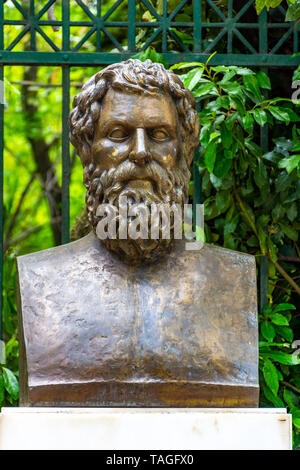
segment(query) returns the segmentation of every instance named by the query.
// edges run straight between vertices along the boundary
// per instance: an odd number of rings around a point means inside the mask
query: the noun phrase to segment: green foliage
[[[18,402],[19,393],[18,376],[18,365],[17,361],[18,357],[18,342],[15,335],[7,342],[5,349],[5,356],[10,367],[12,367],[15,372],[14,372],[9,368],[5,365],[0,363],[0,406],[17,406]]]
[[[286,21],[294,21],[299,19],[300,17],[300,0],[287,0],[288,7],[286,15]],[[271,8],[275,8],[282,4],[282,3],[286,3],[285,0],[255,0],[255,5],[257,13],[260,14],[265,7],[268,11]]]
[[[292,21],[299,20],[300,16],[300,0],[295,0],[292,2],[290,2],[289,8],[288,8],[286,16],[286,21]]]
[[[228,66],[214,66],[198,63],[180,63],[171,67],[191,91],[198,103],[201,126],[199,157],[197,163],[202,179],[202,193],[204,202],[205,232],[207,242],[255,255],[259,266],[261,254],[269,257],[269,302],[259,317],[260,329],[260,367],[261,405],[287,407],[292,412],[295,426],[295,446],[300,443],[299,423],[300,403],[300,359],[292,348],[294,333],[299,327],[299,320],[293,316],[294,305],[290,303],[293,287],[293,278],[297,272],[294,268],[279,261],[279,257],[287,253],[296,259],[300,254],[297,244],[299,227],[300,175],[299,155],[300,143],[300,119],[297,108],[290,99],[272,98],[266,99],[266,93],[272,89],[269,77],[262,71],[256,72],[244,67]],[[260,145],[260,129],[267,125],[275,131],[280,125],[281,137],[273,137],[273,149],[266,153]],[[278,305],[273,306],[273,298],[279,299]]]
[[[259,364],[261,395],[261,404],[265,406],[270,406],[270,402],[274,407],[286,407],[292,415],[293,423],[295,429],[294,438],[294,443],[296,448],[300,443],[300,370],[299,366],[300,362],[300,350],[295,350],[293,343],[293,330],[290,326],[292,315],[291,311],[295,310],[294,305],[287,303],[278,304],[276,307],[269,303],[264,307],[262,315],[259,316],[260,323]]]

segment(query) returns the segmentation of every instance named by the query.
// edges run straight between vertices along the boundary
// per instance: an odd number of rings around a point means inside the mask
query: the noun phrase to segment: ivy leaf
[[[199,85],[193,92],[193,96],[196,97],[201,97],[208,94],[213,93],[211,94],[217,95],[218,93],[213,83],[210,82]]]
[[[281,364],[292,365],[299,365],[300,363],[300,358],[295,355],[286,353],[281,351],[261,351],[261,355],[266,358],[273,359],[273,361],[278,362]]]
[[[299,240],[298,239],[298,234],[297,230],[296,230],[290,226],[280,223],[280,226],[285,235],[289,238],[295,241]]]
[[[180,63],[172,65],[170,68],[171,70],[180,69],[195,67],[204,67],[202,63],[198,62],[188,62],[190,63],[183,62],[185,63]]]
[[[291,409],[295,406],[293,399],[293,396],[290,391],[285,388],[284,388],[283,392],[283,396],[284,400]]]
[[[272,242],[272,241],[270,237],[267,238],[267,243],[270,256],[273,263],[277,262],[278,257],[277,256],[278,248],[276,244]]]
[[[300,0],[297,0],[297,1],[289,6],[286,14],[285,21],[295,21],[299,19],[300,17]]]
[[[292,342],[294,337],[293,330],[290,328],[286,326],[276,326],[276,333],[283,338],[291,343]]]
[[[247,112],[243,119],[243,124],[245,129],[247,130],[252,128],[254,123],[254,121],[253,117],[250,112]]]
[[[268,401],[270,401],[275,407],[284,408],[285,408],[285,405],[281,398],[273,394],[273,393],[268,387],[263,384],[262,385],[262,389],[263,387],[264,394]]]
[[[275,8],[281,4],[282,2],[282,0],[272,0],[271,3],[271,8]]]
[[[287,173],[291,173],[294,169],[298,167],[300,163],[300,154],[297,154],[283,159],[278,163],[279,168],[285,168],[287,172]]]
[[[240,85],[236,82],[229,82],[225,83],[221,82],[218,82],[218,83],[224,91],[230,95],[240,95],[242,98],[242,90]]]
[[[283,109],[279,107],[275,106],[269,106],[267,109],[277,120],[287,122],[285,123],[289,123],[290,121],[290,117],[288,113]]]
[[[263,372],[264,378],[267,385],[275,396],[277,395],[279,387],[279,382],[278,377],[277,370],[273,363],[268,359],[266,359],[264,363]]]
[[[274,313],[270,315],[270,318],[273,324],[274,323],[275,325],[284,326],[288,326],[289,324],[289,323],[286,317],[283,315],[279,313]]]
[[[230,191],[228,190],[224,190],[226,191],[218,191],[216,195],[216,203],[218,208],[221,212],[220,213],[225,211],[229,207],[231,200],[230,195]]]
[[[258,16],[261,13],[265,6],[265,0],[255,0],[255,6]]]
[[[254,118],[257,123],[262,127],[267,123],[267,115],[265,111],[261,109],[255,109],[253,112]]]
[[[211,173],[213,172],[216,158],[216,147],[217,145],[215,141],[211,141],[208,145],[206,149],[205,155],[204,157],[206,166],[209,172]]]
[[[285,311],[296,310],[296,309],[295,305],[288,303],[280,303],[274,308],[272,312],[274,313],[277,312],[281,312]]]
[[[262,88],[271,90],[271,83],[269,77],[262,71],[258,71],[256,74],[256,76],[259,86]]]
[[[255,102],[260,102],[262,101],[262,97],[259,86],[256,76],[252,75],[247,75],[243,76],[243,82],[245,90],[249,93],[252,100],[253,98]]]
[[[187,73],[183,81],[184,81],[184,85],[191,91],[193,90],[199,81],[203,73],[203,68],[196,68],[194,69],[193,69]]]
[[[274,338],[276,333],[275,330],[275,329],[271,323],[269,321],[265,320],[261,325],[261,332],[264,338],[268,341],[273,341]]]
[[[263,192],[268,191],[269,187],[269,183],[268,176],[265,166],[260,159],[258,162],[257,168],[256,166],[254,174],[254,179],[256,184],[262,193]]]
[[[0,375],[0,407],[1,407],[4,401],[5,392],[4,381],[3,377],[4,376]]]
[[[236,70],[231,70],[228,72],[226,72],[222,80],[219,82],[217,83],[221,85],[226,83],[230,80],[231,80],[232,77],[236,75]]]
[[[18,398],[19,390],[18,382],[15,376],[12,372],[12,371],[4,367],[1,369],[3,370],[3,374],[4,386],[7,391],[12,397],[13,399],[17,399]]]
[[[285,190],[290,185],[292,181],[292,177],[288,174],[285,172],[283,172],[275,179],[274,184],[275,182],[275,189],[277,193],[279,193]]]
[[[216,157],[215,163],[213,171],[214,175],[218,178],[223,178],[230,169],[231,167],[231,159],[227,158],[224,158],[224,157],[221,151],[218,151]]]
[[[201,130],[200,137],[200,141],[203,146],[207,146],[209,142],[210,138],[211,131],[210,127],[206,126],[203,126]]]
[[[226,124],[224,123],[222,123],[220,127],[221,135],[221,140],[223,145],[225,149],[230,149],[230,148],[232,144],[232,134],[227,128]]]
[[[295,427],[299,429],[300,429],[300,410],[294,408],[292,411],[292,422]]]

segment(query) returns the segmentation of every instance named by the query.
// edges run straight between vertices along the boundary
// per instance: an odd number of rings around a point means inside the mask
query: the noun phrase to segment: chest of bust
[[[165,386],[171,383],[179,385],[211,383],[237,386],[256,385],[257,365],[256,359],[255,272],[253,277],[253,263],[244,258],[244,263],[229,256],[221,256],[217,250],[209,248],[195,255],[187,252],[175,252],[164,263],[146,267],[132,268],[120,263],[108,254],[100,255],[93,245],[82,254],[80,248],[64,256],[63,262],[49,263],[44,259],[32,266],[28,263],[19,263],[23,327],[29,389],[58,385],[71,388],[78,383],[92,387],[117,387],[111,384],[131,384],[131,393],[135,386]],[[112,404],[115,400],[102,396],[98,390],[98,404]],[[139,402],[135,396],[133,404]],[[125,401],[130,394],[126,393]]]

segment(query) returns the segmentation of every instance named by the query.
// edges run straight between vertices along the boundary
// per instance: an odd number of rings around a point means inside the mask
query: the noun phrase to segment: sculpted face
[[[168,96],[163,94],[159,95],[128,93],[110,89],[105,96],[102,104],[100,118],[96,126],[92,147],[93,162],[102,172],[116,167],[127,160],[136,165],[136,180],[143,180],[146,184],[147,176],[144,169],[147,164],[154,161],[169,171],[176,166],[178,158],[178,131],[177,112],[173,100]]]
[[[116,213],[116,221],[120,223],[122,201],[126,200],[130,208],[137,207],[149,214],[156,203],[165,207],[183,206],[188,199],[189,168],[195,148],[198,144],[199,124],[194,98],[178,77],[171,71],[165,69],[162,64],[155,64],[150,61],[142,62],[136,59],[130,59],[125,62],[110,65],[93,76],[84,85],[81,92],[74,98],[73,109],[69,116],[70,138],[80,155],[84,168],[84,183],[87,189],[86,204],[89,219],[94,231],[108,249],[118,254],[124,261],[135,264],[142,262],[153,261],[170,250],[174,237],[173,222],[171,222],[171,235],[168,239],[163,236],[160,221],[158,220],[159,235],[155,238],[148,239],[131,235],[130,229],[135,223],[131,215],[127,217],[128,238],[122,237],[119,224],[116,236],[104,239],[97,234],[97,227],[102,220],[100,212],[104,206]]]

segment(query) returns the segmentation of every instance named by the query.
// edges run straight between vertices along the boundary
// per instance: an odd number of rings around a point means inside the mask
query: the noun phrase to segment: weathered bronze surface
[[[258,406],[256,279],[255,261],[252,256],[206,244],[200,251],[186,251],[183,240],[142,240],[99,240],[95,234],[98,221],[97,208],[103,201],[117,205],[120,195],[146,206],[154,202],[177,203],[182,204],[187,201],[189,168],[198,139],[199,123],[193,98],[176,76],[159,65],[131,60],[108,67],[91,78],[74,101],[74,108],[70,116],[70,137],[80,156],[84,167],[84,182],[87,188],[87,210],[93,232],[76,242],[18,258],[19,292],[19,314],[21,357],[20,372],[20,397],[22,406],[200,406],[211,407],[234,406]]]
[[[132,267],[124,263],[106,249],[92,233],[77,242],[21,257],[18,262],[22,300],[23,324],[25,343],[22,370],[27,366],[28,380],[23,376],[21,401],[33,405],[98,405],[229,406],[254,406],[257,402],[257,339],[255,261],[252,256],[208,245],[198,252],[185,251],[184,242],[178,241],[170,254],[160,262],[151,265]]]
[[[173,72],[165,70],[161,64],[153,64],[150,60],[143,63],[137,60],[130,60],[126,62],[109,66],[91,78],[84,86],[82,92],[75,97],[73,110],[70,115],[70,138],[82,160],[84,171],[84,183],[87,189],[86,204],[90,222],[95,232],[99,219],[96,215],[97,208],[103,203],[109,203],[117,208],[120,197],[127,197],[132,204],[143,204],[147,209],[152,203],[177,204],[181,207],[188,199],[189,168],[192,161],[194,152],[199,142],[199,130],[200,126],[193,96]],[[120,238],[102,240],[106,247],[118,254],[123,261],[132,265],[156,261],[164,254],[170,251],[173,241],[172,235],[169,239],[146,240],[141,238],[135,240],[131,238],[124,240]]]

